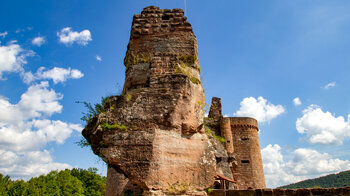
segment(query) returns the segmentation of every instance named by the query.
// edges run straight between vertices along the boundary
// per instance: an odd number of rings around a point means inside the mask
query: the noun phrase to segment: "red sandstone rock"
[[[107,177],[107,186],[106,195],[121,195],[127,191],[145,195],[165,195],[169,194],[186,195],[206,195],[205,190],[214,185],[214,181],[217,174],[236,181],[235,189],[265,188],[265,183],[260,151],[257,120],[250,118],[223,118],[221,111],[221,102],[219,98],[213,98],[208,118],[203,121],[205,101],[204,93],[200,78],[200,68],[198,60],[197,42],[191,26],[181,9],[160,9],[154,6],[144,8],[141,14],[134,15],[130,37],[124,62],[126,67],[124,88],[122,95],[109,97],[103,105],[103,111],[89,121],[83,132],[84,137],[88,140],[94,153],[100,156],[109,165]],[[255,190],[248,190],[244,192],[234,191],[231,194],[246,195],[255,194]],[[235,188],[231,183],[228,189]],[[265,189],[263,194],[270,194]]]
[[[213,184],[216,173],[216,163],[213,144],[209,140],[204,131],[203,124],[204,111],[201,103],[205,102],[204,92],[200,80],[200,67],[198,61],[197,42],[191,28],[180,28],[191,26],[183,15],[183,11],[179,9],[169,10],[161,10],[156,7],[152,6],[144,9],[141,14],[134,16],[130,38],[124,62],[126,69],[124,89],[122,95],[108,98],[104,107],[105,111],[90,120],[82,133],[89,142],[95,154],[101,156],[104,161],[110,165],[107,177],[107,195],[120,195],[125,189],[127,183],[135,184],[143,190],[145,195],[182,194],[196,195],[196,192],[202,192]],[[175,24],[174,17],[178,18]]]

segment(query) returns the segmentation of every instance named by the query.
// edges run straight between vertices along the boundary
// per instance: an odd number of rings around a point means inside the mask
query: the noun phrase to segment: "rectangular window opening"
[[[241,160],[241,163],[245,163],[246,164],[251,162],[248,160]]]

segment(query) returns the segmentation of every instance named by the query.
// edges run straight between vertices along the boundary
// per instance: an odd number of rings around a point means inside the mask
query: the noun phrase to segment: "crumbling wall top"
[[[192,32],[191,24],[187,21],[187,17],[184,16],[184,11],[178,8],[174,9],[161,9],[155,6],[150,6],[145,8],[144,8],[141,14],[135,14],[133,20],[131,34],[131,38],[136,38],[144,35],[161,34],[171,32]]]
[[[222,110],[221,99],[217,97],[212,97],[212,102],[210,107],[210,111],[209,112],[208,117],[214,119],[216,121],[220,120],[222,117]]]
[[[230,117],[231,121],[231,126],[236,127],[247,127],[256,129],[258,132],[258,123],[256,119],[249,117]]]

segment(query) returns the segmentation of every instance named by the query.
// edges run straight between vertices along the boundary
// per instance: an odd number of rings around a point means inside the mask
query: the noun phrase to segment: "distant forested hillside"
[[[278,188],[288,189],[307,188],[318,188],[316,187],[323,188],[332,188],[345,187],[350,186],[350,171],[345,171],[337,174],[332,174],[325,176],[313,179],[311,179],[292,184],[280,187]]]
[[[105,196],[106,178],[99,175],[96,168],[90,168],[87,170],[74,168],[71,170],[68,169],[60,171],[52,171],[46,175],[42,175],[38,177],[32,178],[28,181],[20,180],[11,180],[9,176],[5,176],[0,173],[0,195],[3,196],[21,195],[22,196],[32,195],[36,196],[49,195],[62,196],[60,195],[93,196]]]

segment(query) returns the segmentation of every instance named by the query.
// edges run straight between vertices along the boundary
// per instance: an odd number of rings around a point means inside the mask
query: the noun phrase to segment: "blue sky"
[[[223,1],[187,0],[185,13],[193,27],[198,43],[200,64],[202,68],[202,80],[208,104],[213,96],[222,97],[223,113],[229,116],[253,116],[259,121],[261,145],[267,186],[272,187],[350,169],[350,126],[348,116],[350,112],[349,58],[350,44],[350,3],[346,1],[305,1],[301,0],[285,1],[272,0],[268,1]],[[74,101],[100,102],[101,97],[120,93],[123,85],[125,68],[123,62],[130,31],[133,14],[140,13],[145,6],[154,5],[164,8],[185,8],[185,0],[167,0],[99,1],[87,0],[39,1],[1,0],[0,13],[1,20],[0,31],[0,172],[15,178],[27,179],[53,170],[74,167],[87,168],[96,166],[103,175],[107,172],[105,166],[88,148],[82,149],[74,143],[80,140],[80,132],[85,123],[79,120],[86,108]]]

